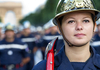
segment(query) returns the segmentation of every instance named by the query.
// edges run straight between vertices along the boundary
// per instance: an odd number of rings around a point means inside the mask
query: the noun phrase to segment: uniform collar
[[[55,57],[55,68],[57,68],[57,70],[74,70],[69,60],[65,54],[64,47],[63,47]],[[89,59],[83,70],[88,70],[88,69],[92,70],[96,70],[96,66],[98,68],[100,68],[100,56],[95,53],[95,49],[92,47],[90,47],[90,52],[91,50],[92,55],[91,59]],[[98,63],[98,61],[99,61],[99,62]]]
[[[55,57],[55,69],[57,66],[57,70],[74,70],[69,60],[65,54],[64,47],[63,47]]]

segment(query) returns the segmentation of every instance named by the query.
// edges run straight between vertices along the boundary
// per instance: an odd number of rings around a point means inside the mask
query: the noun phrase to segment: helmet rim
[[[57,19],[67,14],[80,11],[90,11],[96,13],[92,15],[96,16],[95,17],[97,22],[98,18],[99,20],[100,15],[100,11],[95,9],[78,9],[76,10],[64,11],[60,13],[59,13],[53,18],[53,22],[56,26],[58,24],[57,21]],[[96,14],[97,12],[97,16]]]

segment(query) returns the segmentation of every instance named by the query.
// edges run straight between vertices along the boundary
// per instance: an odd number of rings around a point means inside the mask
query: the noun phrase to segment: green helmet
[[[56,26],[57,24],[58,18],[59,18],[63,16],[68,13],[78,11],[87,11],[94,12],[94,14],[93,14],[96,20],[100,17],[100,11],[94,8],[93,1],[91,0],[59,0],[58,7],[57,5],[56,15],[53,20],[53,22]]]
[[[15,31],[15,26],[10,23],[7,23],[5,26],[4,31],[10,30]]]

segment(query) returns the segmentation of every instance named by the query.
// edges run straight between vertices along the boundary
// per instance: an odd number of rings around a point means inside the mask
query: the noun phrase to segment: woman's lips
[[[85,36],[85,34],[81,33],[77,33],[79,34],[75,34],[74,36],[79,37],[79,38]]]

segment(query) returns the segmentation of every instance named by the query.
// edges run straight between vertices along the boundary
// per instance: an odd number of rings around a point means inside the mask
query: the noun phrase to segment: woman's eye
[[[90,20],[85,20],[82,22],[88,23],[89,21]]]
[[[74,21],[72,20],[70,21],[67,22],[69,23],[74,23]]]

